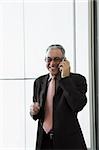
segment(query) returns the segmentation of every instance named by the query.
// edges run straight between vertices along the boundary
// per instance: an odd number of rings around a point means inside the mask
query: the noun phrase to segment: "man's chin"
[[[49,70],[52,75],[57,75],[59,71],[57,70]]]

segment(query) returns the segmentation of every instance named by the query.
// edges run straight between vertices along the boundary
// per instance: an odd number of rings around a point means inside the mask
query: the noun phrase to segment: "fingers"
[[[30,112],[32,115],[36,115],[39,111],[40,110],[40,106],[38,102],[36,102],[30,106]]]
[[[66,77],[70,75],[70,62],[66,59],[62,61],[59,65],[59,69],[61,73],[61,77],[63,78]]]
[[[70,62],[65,58],[59,65],[59,69],[61,72],[64,68],[68,68],[70,66]]]

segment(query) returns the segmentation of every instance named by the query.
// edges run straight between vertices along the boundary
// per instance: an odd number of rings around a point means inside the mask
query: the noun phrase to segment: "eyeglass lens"
[[[47,62],[51,62],[53,59],[54,62],[58,62],[62,61],[63,58],[57,57],[52,58],[50,57],[46,57],[45,60]]]

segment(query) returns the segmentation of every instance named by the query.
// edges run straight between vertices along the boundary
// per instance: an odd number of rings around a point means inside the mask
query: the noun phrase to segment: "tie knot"
[[[52,81],[54,78],[55,80],[55,75],[53,76],[51,76]]]
[[[51,80],[54,80],[55,78],[56,77],[52,77]]]

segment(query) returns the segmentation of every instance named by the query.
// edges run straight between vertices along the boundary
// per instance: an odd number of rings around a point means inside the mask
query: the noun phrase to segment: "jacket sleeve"
[[[87,93],[87,85],[86,80],[84,76],[80,75],[76,74],[78,75],[76,75],[73,77],[69,76],[69,77],[62,78],[60,81],[60,85],[63,90],[63,92],[68,104],[70,107],[74,112],[78,112],[81,111],[86,104],[87,102],[86,91]]]

